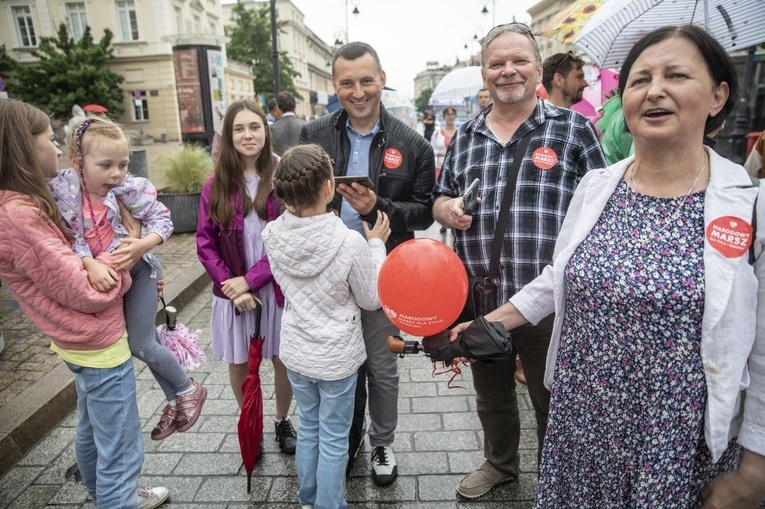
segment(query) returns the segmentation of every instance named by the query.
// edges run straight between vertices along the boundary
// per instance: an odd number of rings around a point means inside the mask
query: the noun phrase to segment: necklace
[[[650,242],[656,240],[657,236],[664,231],[679,218],[683,207],[689,197],[695,188],[708,163],[707,157],[705,153],[704,161],[699,169],[691,186],[674,211],[658,230],[654,231],[647,227],[645,232],[637,233],[628,228],[628,232],[630,236],[644,246]],[[635,197],[640,191],[636,183],[635,178],[636,165],[633,161],[631,170],[627,194],[632,194],[631,202],[634,207]],[[627,200],[625,200],[625,205],[624,209],[626,217],[626,206]]]

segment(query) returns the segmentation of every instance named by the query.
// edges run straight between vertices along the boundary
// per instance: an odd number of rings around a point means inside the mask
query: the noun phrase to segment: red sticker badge
[[[713,220],[706,229],[706,237],[712,247],[728,258],[736,258],[741,256],[746,253],[752,242],[753,229],[751,225],[742,219],[732,216],[725,216]]]
[[[557,154],[551,149],[547,147],[540,147],[533,152],[532,161],[535,166],[542,170],[548,170],[555,166],[558,162]]]
[[[402,164],[403,158],[401,154],[397,149],[393,148],[388,148],[385,152],[383,162],[385,167],[392,169],[396,169]]]

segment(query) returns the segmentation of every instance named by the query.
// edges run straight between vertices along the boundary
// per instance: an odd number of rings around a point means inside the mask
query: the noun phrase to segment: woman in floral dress
[[[659,28],[639,41],[625,60],[619,84],[626,122],[635,141],[635,155],[604,170],[591,171],[579,184],[558,239],[554,260],[541,276],[485,318],[503,323],[507,329],[557,313],[545,379],[552,395],[535,508],[683,508],[754,507],[765,498],[765,255],[765,199],[742,168],[703,146],[704,135],[717,129],[735,106],[738,92],[736,72],[725,50],[698,26]]]

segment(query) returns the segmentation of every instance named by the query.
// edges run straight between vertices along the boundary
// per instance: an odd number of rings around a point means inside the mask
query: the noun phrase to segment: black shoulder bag
[[[485,276],[474,276],[468,280],[468,293],[466,305],[455,323],[472,320],[497,308],[498,300],[498,282],[500,278],[500,258],[504,236],[509,220],[509,210],[514,194],[521,163],[524,157],[532,135],[534,128],[524,135],[517,146],[512,165],[508,174],[506,187],[499,213],[494,236],[492,242],[489,269],[489,274]]]

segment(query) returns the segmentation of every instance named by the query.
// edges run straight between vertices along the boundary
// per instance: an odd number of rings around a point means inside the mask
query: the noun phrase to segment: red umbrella
[[[89,104],[82,107],[83,112],[98,113],[105,113],[109,111],[107,108],[101,105],[97,104]]]
[[[262,351],[264,340],[260,333],[261,313],[261,305],[256,305],[256,321],[255,332],[250,338],[248,357],[248,368],[249,372],[242,385],[243,397],[240,417],[238,423],[238,431],[241,455],[247,474],[247,493],[251,493],[251,475],[257,461],[259,448],[263,434],[263,400],[259,370],[262,359]]]

